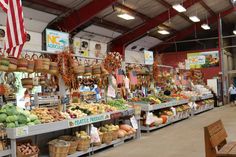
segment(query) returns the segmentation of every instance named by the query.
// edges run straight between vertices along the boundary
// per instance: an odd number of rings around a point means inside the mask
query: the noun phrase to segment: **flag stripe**
[[[16,24],[17,20],[16,22],[17,19],[15,17],[16,13],[15,15],[13,3],[12,2],[14,1],[9,1],[9,6],[11,9],[10,8],[8,12],[9,16],[9,22],[11,22],[11,24],[10,24],[12,36],[14,37],[13,40],[13,47],[17,46],[18,44],[19,46],[18,36],[16,35],[21,33],[17,33],[17,28]]]
[[[26,41],[26,35],[24,25],[23,13],[21,0],[0,0],[0,6],[6,13],[7,11],[7,16],[6,33],[6,37],[5,48],[11,57],[12,56],[13,56],[17,58],[19,57],[22,51],[24,44]]]
[[[19,16],[20,28],[20,29],[22,40],[23,43],[22,44],[26,41],[26,34],[24,25],[24,21],[23,16],[24,18],[23,13],[22,5],[21,1],[17,1],[17,6],[21,6],[22,7],[18,7],[18,15],[20,15],[22,16]]]
[[[0,0],[0,7],[4,10],[2,11],[7,12],[8,9],[7,0]]]

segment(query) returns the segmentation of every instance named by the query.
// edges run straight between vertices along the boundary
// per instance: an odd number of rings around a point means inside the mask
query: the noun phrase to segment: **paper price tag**
[[[153,113],[149,112],[148,113],[146,119],[146,124],[149,125],[153,123],[154,121]]]
[[[132,125],[134,129],[138,129],[138,123],[135,117],[133,115],[130,119]]]
[[[19,137],[25,136],[28,135],[28,127],[27,126],[25,127],[20,127],[16,128],[16,136]]]
[[[108,86],[108,91],[107,96],[109,96],[115,98],[116,96],[115,90],[112,86]]]
[[[173,113],[174,116],[178,115],[177,114],[176,109],[173,107],[171,107],[171,109]]]

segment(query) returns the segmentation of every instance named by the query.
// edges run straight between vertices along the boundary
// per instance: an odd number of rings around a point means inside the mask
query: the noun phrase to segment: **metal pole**
[[[219,49],[220,61],[220,66],[222,74],[222,88],[223,94],[222,92],[223,96],[222,94],[223,101],[223,105],[226,101],[225,97],[226,93],[226,82],[225,78],[224,63],[224,54],[223,45],[222,30],[222,21],[221,16],[219,13],[218,20],[218,35],[219,47],[218,45]]]

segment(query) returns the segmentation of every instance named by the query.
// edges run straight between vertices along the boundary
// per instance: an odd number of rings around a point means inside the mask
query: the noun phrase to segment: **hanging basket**
[[[92,74],[95,76],[100,76],[102,72],[101,71],[101,64],[97,64],[99,63],[95,64],[92,66]]]
[[[28,60],[25,58],[21,58],[19,59],[18,60],[17,67],[17,71],[22,72],[27,72],[28,66]]]
[[[58,67],[57,62],[50,62],[50,64],[49,73],[53,75],[57,75],[58,73]]]
[[[21,81],[23,88],[32,89],[33,87],[33,79],[31,78],[22,78]]]
[[[0,57],[0,71],[8,71],[10,62],[9,63],[9,59],[4,57],[3,53]]]
[[[34,68],[35,64],[34,60],[31,59],[33,58],[29,58],[31,57],[27,54],[26,53],[25,57],[28,61],[28,64],[26,72],[31,73],[35,72],[34,71]]]
[[[16,59],[18,58],[12,57],[9,56],[8,58],[9,60],[9,66],[8,70],[9,72],[13,72],[16,71],[17,67],[18,60]]]
[[[50,66],[50,59],[48,58],[44,58],[42,55],[40,56],[36,59],[35,60],[35,71],[41,73],[45,73],[49,72]]]
[[[89,65],[88,60],[85,60],[85,65],[84,70],[85,68],[84,76],[91,76],[92,74],[92,67],[93,66]]]

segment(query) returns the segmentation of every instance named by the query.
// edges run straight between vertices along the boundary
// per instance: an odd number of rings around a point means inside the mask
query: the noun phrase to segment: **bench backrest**
[[[219,120],[215,122],[206,127],[205,126],[205,131],[209,132],[208,133],[210,142],[212,147],[215,148],[215,147],[220,145],[221,144],[226,140],[227,136],[226,130],[225,129],[221,120]]]

